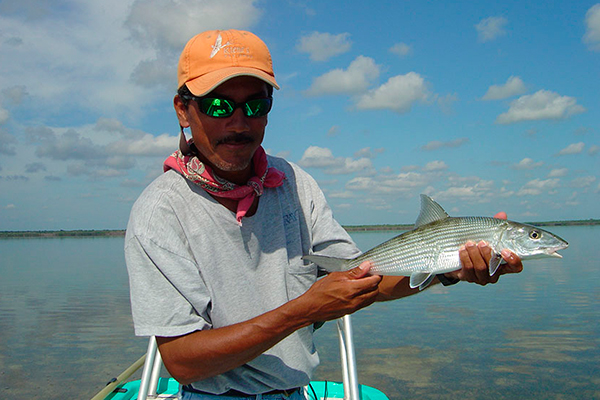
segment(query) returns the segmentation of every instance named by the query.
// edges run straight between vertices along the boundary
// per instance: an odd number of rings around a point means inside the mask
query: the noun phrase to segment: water
[[[600,274],[594,250],[600,241],[600,227],[552,227],[552,231],[569,241],[570,248],[561,252],[566,258],[528,261],[522,274],[502,277],[498,284],[484,287],[463,283],[446,288],[439,285],[411,298],[374,305],[357,313],[353,320],[360,382],[383,390],[392,399],[438,398],[489,399],[541,398],[548,399],[600,399]],[[0,240],[0,271],[2,282],[0,294],[0,399],[38,398],[64,398],[89,399],[109,380],[125,369],[145,352],[148,341],[133,336],[128,297],[128,285],[122,250],[123,238],[64,238],[60,239],[18,239]],[[316,334],[322,362],[317,372],[317,379],[341,380],[335,323],[328,323]],[[365,251],[399,232],[361,232],[351,234]]]

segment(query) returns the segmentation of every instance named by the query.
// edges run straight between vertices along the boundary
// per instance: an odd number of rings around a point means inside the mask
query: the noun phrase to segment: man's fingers
[[[502,266],[502,273],[518,273],[523,270],[523,266],[519,256],[507,249],[503,249],[501,253],[503,258],[506,262],[506,264]]]
[[[459,257],[461,262],[462,268],[458,274],[459,279],[477,283],[483,285],[497,282],[498,278],[497,276],[490,277],[489,272],[489,261],[492,255],[492,250],[488,243],[482,241],[477,244],[470,241],[459,249]]]
[[[507,215],[506,212],[500,212],[498,213],[493,217],[498,219],[502,219],[506,220],[507,219]]]
[[[468,242],[466,245],[466,249],[472,262],[473,266],[473,271],[477,282],[484,283],[489,280],[489,275],[488,266],[482,254],[481,248],[487,249],[489,255],[490,250],[486,247],[487,245],[480,244],[478,245],[473,242]]]

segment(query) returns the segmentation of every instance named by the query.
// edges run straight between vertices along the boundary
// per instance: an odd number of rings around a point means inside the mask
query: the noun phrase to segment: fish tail
[[[303,259],[316,264],[320,267],[324,269],[329,272],[343,271],[347,270],[347,266],[348,260],[346,259],[326,256],[318,255],[307,255],[302,257]]]

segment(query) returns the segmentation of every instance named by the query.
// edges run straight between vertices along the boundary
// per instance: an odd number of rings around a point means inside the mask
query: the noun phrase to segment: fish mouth
[[[565,244],[563,245],[548,249],[546,252],[547,255],[551,257],[559,258],[563,258],[564,257],[557,252],[557,251],[565,249],[568,247],[568,244]]]

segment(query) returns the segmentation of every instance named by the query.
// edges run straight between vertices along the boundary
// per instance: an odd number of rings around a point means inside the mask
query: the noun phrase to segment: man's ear
[[[188,110],[186,105],[183,100],[178,96],[180,95],[175,95],[173,102],[179,123],[181,127],[186,128],[190,126],[188,118]]]

